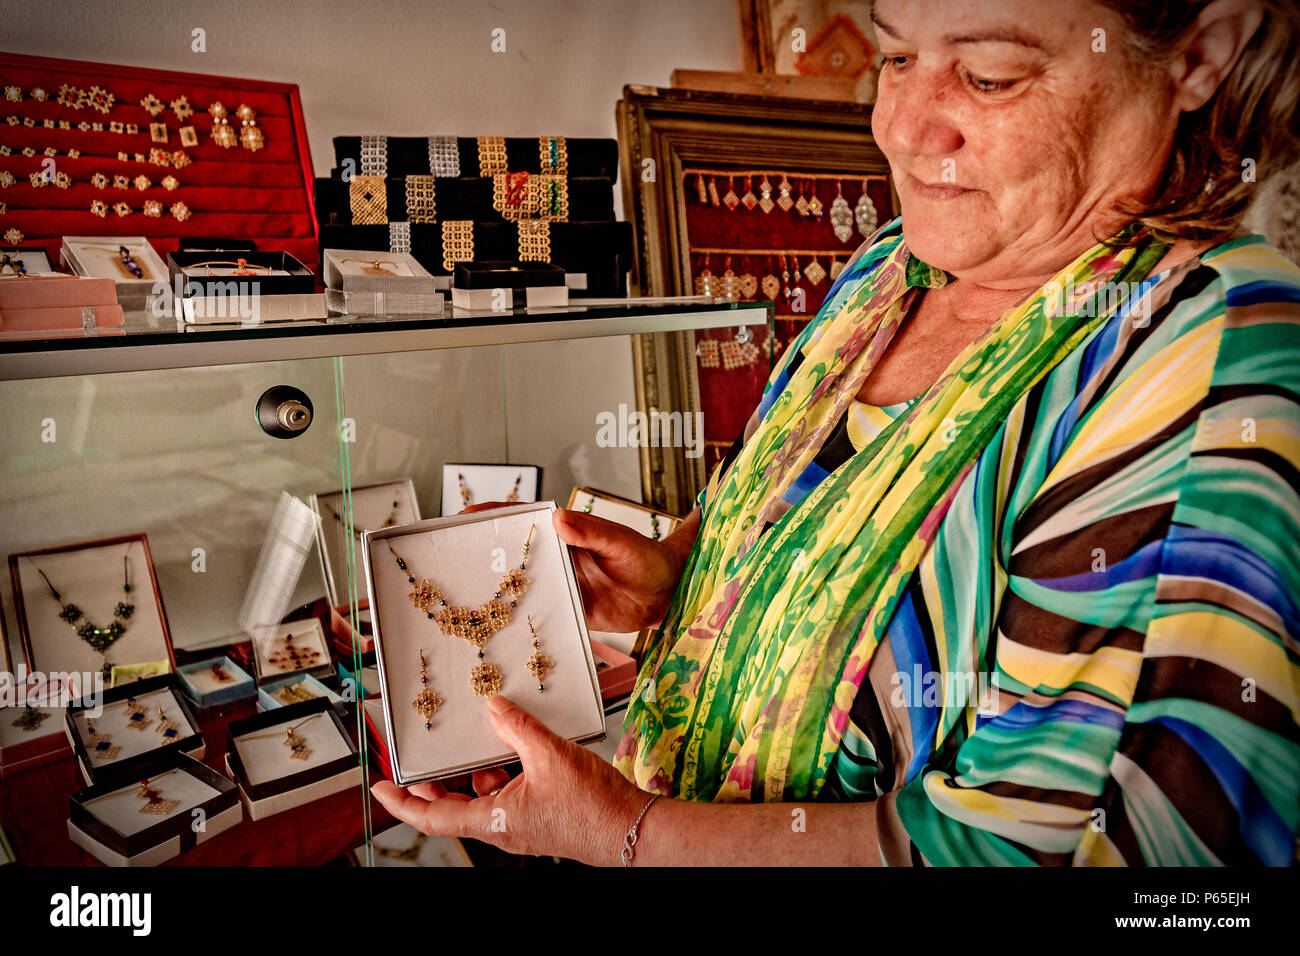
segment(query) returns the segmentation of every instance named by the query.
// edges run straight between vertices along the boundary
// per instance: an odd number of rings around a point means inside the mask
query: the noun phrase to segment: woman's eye
[[[975,90],[982,93],[994,93],[1003,91],[1016,84],[1017,80],[994,80],[982,78],[966,72],[965,77],[967,83]]]
[[[911,58],[910,56],[898,54],[892,55],[886,54],[882,54],[880,60],[880,65],[882,69],[887,68],[898,70],[906,67]]]

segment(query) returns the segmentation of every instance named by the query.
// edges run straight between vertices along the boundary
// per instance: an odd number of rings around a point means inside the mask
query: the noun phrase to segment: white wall
[[[6,51],[298,83],[317,175],[327,175],[333,161],[331,137],[350,134],[615,136],[614,107],[624,84],[667,85],[673,68],[740,69],[739,19],[734,0],[415,2],[244,3],[219,0],[103,2],[46,0],[34,16],[30,7],[0,0]],[[332,363],[317,361],[3,384],[0,395],[0,552],[8,553],[138,531],[147,532],[177,647],[204,644],[231,633],[256,552],[281,489],[302,496],[339,487]],[[544,466],[544,495],[565,502],[574,482],[640,496],[636,450],[595,447],[595,413],[634,402],[630,343],[623,337],[495,349],[350,358],[344,362],[346,414],[358,423],[351,473],[356,485],[411,474],[425,514],[437,514],[442,460],[521,461]],[[280,383],[299,385],[315,399],[318,422],[306,436],[286,443],[265,437],[252,426],[252,403],[265,388]],[[323,595],[314,555],[295,600]],[[48,416],[59,420],[59,441],[53,446],[40,441],[40,422]],[[5,574],[5,616],[12,647],[18,652],[12,597]],[[507,53],[490,52],[491,29],[505,28]],[[193,28],[207,30],[207,53],[190,52]],[[204,547],[209,569],[193,573],[190,553]],[[94,615],[95,602],[62,585]]]
[[[615,136],[613,109],[624,84],[668,85],[673,68],[736,70],[742,68],[739,17],[735,0],[390,0],[263,2],[228,0],[137,0],[107,3],[90,0],[43,0],[35,14],[31,5],[0,1],[5,51],[298,83],[317,175],[326,175],[333,164],[331,137],[338,135],[530,135]],[[198,26],[207,31],[207,53],[191,53],[191,31]],[[506,53],[491,53],[491,30],[506,30]]]

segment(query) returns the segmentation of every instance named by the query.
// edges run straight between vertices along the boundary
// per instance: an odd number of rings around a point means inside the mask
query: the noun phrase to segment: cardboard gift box
[[[542,469],[537,465],[514,464],[458,463],[452,462],[443,464],[441,510],[443,516],[454,515],[469,505],[486,502],[536,502],[541,494]]]
[[[41,246],[0,246],[0,278],[32,277],[54,272],[45,249]]]
[[[282,623],[270,630],[266,636],[251,640],[251,653],[256,681],[260,685],[299,673],[309,673],[319,677],[329,676],[333,671],[329,649],[321,622],[314,617]]]
[[[360,674],[354,673],[353,660],[351,655],[344,656],[337,664],[337,674],[344,691],[345,699],[352,701],[362,700],[379,694],[381,689],[376,654],[373,650],[360,655]]]
[[[438,291],[433,276],[424,269],[414,257],[407,253],[394,252],[381,254],[366,250],[326,249],[323,254],[323,272],[326,288],[350,292],[391,293],[420,293],[433,294]]]
[[[177,671],[183,691],[189,699],[202,709],[216,708],[256,697],[257,691],[256,680],[227,655],[212,659],[183,665]]]
[[[115,283],[117,300],[127,308],[142,307],[151,295],[166,294],[168,275],[167,268],[144,236],[64,236],[60,255],[62,264],[76,275],[110,279]]]
[[[381,146],[384,157],[384,175],[400,176],[436,173],[440,170],[431,168],[435,147],[450,150],[442,165],[453,169],[458,177],[478,177],[482,171],[479,162],[479,139],[474,137],[414,136],[366,136],[371,146]],[[578,177],[600,177],[615,183],[618,173],[618,141],[606,138],[566,138],[564,140],[567,175]],[[540,141],[551,137],[503,137],[505,165],[508,170],[534,173],[542,171]],[[370,165],[362,160],[362,136],[338,136],[333,139],[336,166],[341,170],[346,168],[357,174],[367,174]]]
[[[70,795],[69,837],[80,847],[108,866],[157,866],[214,837],[241,822],[243,814],[235,784],[207,766],[183,754],[166,753]],[[142,786],[145,780],[154,793],[155,800],[148,799]],[[161,812],[141,812],[141,807],[152,802]]]
[[[86,694],[107,665],[110,679],[134,680],[142,669],[171,671],[175,665],[173,646],[145,534],[139,534],[12,554],[8,556],[17,618],[26,667],[32,672],[74,675],[76,695]],[[76,628],[88,622],[102,628],[111,627],[115,620],[124,627],[122,633],[100,653],[78,634]],[[134,605],[128,619],[115,618],[115,607],[120,602]],[[82,615],[71,623],[62,616],[68,603],[76,606]],[[57,590],[63,603],[53,597],[51,589]],[[124,593],[124,577],[131,590]]]
[[[191,324],[251,323],[321,319],[326,317],[324,296],[315,292],[315,275],[291,254],[280,251],[215,252],[204,250],[170,252],[167,262],[171,286],[180,293],[180,313],[185,322]]]
[[[567,305],[569,300],[564,271],[548,263],[498,262],[457,263],[452,285],[452,303],[455,308],[477,311],[506,311],[516,307],[537,308],[560,307]]]
[[[350,494],[351,516],[347,515],[347,498],[342,490],[312,494],[307,501],[319,519],[316,527],[318,551],[330,606],[344,613],[352,604],[347,592],[350,561],[354,578],[358,578],[362,564],[361,535],[365,530],[420,521],[421,515],[412,480],[407,477],[353,487]]]
[[[9,706],[0,708],[0,782],[20,771],[65,759],[72,753],[65,729],[65,707],[34,705]]]
[[[258,707],[259,712],[274,710],[310,699],[324,699],[340,707],[345,701],[340,695],[320,681],[308,674],[304,674],[265,684],[257,689]]]
[[[549,261],[565,271],[565,283],[573,297],[622,297],[627,295],[627,275],[632,267],[634,248],[631,224],[623,221],[593,222],[558,221],[549,223],[550,249]],[[408,224],[400,236],[401,251],[409,251],[424,268],[438,279],[440,290],[449,289],[452,270],[443,259],[442,222]],[[396,247],[394,231],[387,225],[322,225],[320,231],[322,248],[347,248],[388,252]],[[508,261],[519,257],[519,226],[512,222],[473,222],[473,260],[490,261]]]
[[[361,784],[360,755],[330,702],[322,698],[290,705],[229,723],[226,764],[250,819],[259,820]]]
[[[166,674],[105,691],[102,695],[84,697],[71,703],[66,710],[64,728],[83,780],[92,783],[107,776],[130,773],[163,753],[183,753],[201,760],[205,753],[205,743],[199,722],[181,690],[180,679],[174,674]]]
[[[352,611],[347,608],[329,607],[331,635],[330,640],[331,646],[340,659],[346,660],[351,658],[353,654],[370,654],[373,650],[373,634],[370,613],[365,601],[360,599],[356,610],[357,628],[352,625]]]
[[[369,750],[378,763],[386,779],[393,780],[391,755],[383,713],[383,702],[381,697],[376,696],[362,701],[362,713],[373,747]]]
[[[485,696],[498,691],[516,700],[559,736],[581,743],[604,735],[604,718],[593,658],[570,554],[552,526],[555,503],[547,501],[425,521],[406,526],[366,532],[363,542],[367,588],[374,620],[376,652],[394,779],[401,786],[511,763],[518,757],[501,743],[490,723]],[[438,613],[453,613],[464,639],[443,632],[452,619],[437,620]],[[540,657],[549,665],[539,673],[531,668]],[[469,638],[478,634],[481,647]]]
[[[636,662],[632,657],[594,639],[591,640],[592,652],[596,659],[597,675],[603,701],[607,703],[630,695],[635,683],[638,670]]]
[[[683,519],[654,509],[633,500],[596,489],[580,486],[572,489],[567,506],[568,510],[579,510],[625,526],[655,540],[661,540],[673,533]],[[610,647],[621,654],[637,657],[642,643],[653,629],[648,628],[638,632],[619,633],[598,631],[591,631],[592,639]]]

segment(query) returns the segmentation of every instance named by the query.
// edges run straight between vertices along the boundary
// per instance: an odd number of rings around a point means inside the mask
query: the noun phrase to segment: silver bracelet
[[[625,836],[621,857],[623,866],[631,866],[635,852],[634,848],[638,838],[638,828],[651,806],[662,795],[654,793],[645,804],[640,814]]]

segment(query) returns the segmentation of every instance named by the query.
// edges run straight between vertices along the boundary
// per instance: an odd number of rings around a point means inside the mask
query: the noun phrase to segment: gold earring
[[[209,105],[208,111],[213,119],[213,123],[210,135],[215,143],[221,148],[226,149],[233,147],[239,139],[228,123],[228,111],[224,104],[218,100]]]
[[[431,729],[431,719],[442,704],[442,700],[428,687],[427,668],[427,663],[421,647],[419,654],[420,658],[420,678],[422,689],[413,701],[411,707],[425,718],[425,728],[427,732]]]
[[[179,736],[178,731],[179,725],[175,722],[167,719],[161,703],[157,707],[160,724],[154,731],[162,735],[165,740],[171,740]]]
[[[134,697],[127,697],[126,711],[128,715],[128,727],[133,730],[138,730],[142,731],[151,725],[152,721],[148,716],[145,708],[137,702]]]
[[[94,745],[93,750],[95,755],[106,760],[112,760],[117,756],[121,748],[110,743],[111,735],[98,733],[92,724],[88,719],[87,724],[88,731]]]
[[[524,668],[537,679],[539,692],[544,692],[544,680],[555,667],[554,661],[540,651],[540,640],[531,621],[531,616],[528,616],[528,626],[532,635],[532,642],[533,651]]]
[[[254,152],[263,148],[265,144],[264,137],[261,129],[256,126],[255,119],[256,113],[245,104],[241,103],[235,112],[242,122],[242,126],[239,135],[239,140],[244,148]]]

